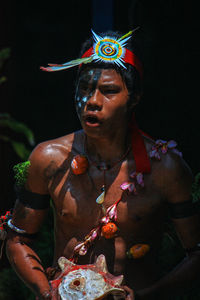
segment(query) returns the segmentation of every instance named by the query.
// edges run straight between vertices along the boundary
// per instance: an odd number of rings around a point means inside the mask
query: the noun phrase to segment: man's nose
[[[96,110],[100,111],[102,108],[103,101],[102,96],[99,90],[97,89],[90,95],[86,105],[86,110],[90,110],[94,111]]]

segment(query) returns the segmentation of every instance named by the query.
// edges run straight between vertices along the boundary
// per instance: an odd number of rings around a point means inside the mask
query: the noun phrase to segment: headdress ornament
[[[106,63],[111,63],[115,64],[120,67],[126,68],[125,64],[130,64],[136,68],[142,78],[142,65],[140,61],[136,55],[131,51],[124,47],[129,39],[130,39],[133,32],[139,28],[135,28],[137,29],[130,31],[126,34],[119,38],[118,39],[113,37],[108,36],[102,37],[98,35],[92,30],[94,42],[93,46],[84,53],[81,58],[62,64],[48,64],[48,67],[40,67],[42,70],[51,72],[52,71],[58,71],[67,69],[78,65],[85,64],[93,62],[98,62],[100,61]]]

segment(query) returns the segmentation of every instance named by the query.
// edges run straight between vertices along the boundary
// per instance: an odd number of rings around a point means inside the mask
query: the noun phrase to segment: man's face
[[[77,112],[84,130],[88,135],[104,135],[115,130],[121,126],[126,125],[128,121],[127,106],[128,101],[129,97],[128,91],[125,83],[122,79],[121,75],[113,69],[86,69],[81,73],[77,87],[75,100]]]

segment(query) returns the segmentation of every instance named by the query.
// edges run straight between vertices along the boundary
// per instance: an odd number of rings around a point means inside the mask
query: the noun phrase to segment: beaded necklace
[[[131,145],[130,145],[120,158],[115,161],[115,162],[111,164],[107,164],[104,162],[100,162],[98,163],[90,159],[89,155],[87,154],[88,152],[86,148],[86,139],[85,137],[84,146],[84,152],[90,164],[90,165],[94,165],[98,170],[103,172],[103,183],[100,189],[101,193],[97,198],[96,201],[97,204],[100,204],[104,213],[104,215],[106,211],[103,204],[104,202],[106,191],[106,171],[107,171],[113,168],[121,162],[123,162],[129,153],[131,149]]]
[[[151,169],[151,166],[142,135],[137,125],[135,119],[134,114],[133,116],[130,127],[132,135],[132,148],[133,154],[135,161],[136,166],[136,170],[131,173],[130,176],[132,178],[132,182],[125,182],[120,186],[122,190],[130,191],[136,193],[136,188],[137,184],[143,187],[144,186],[143,179],[143,173],[150,173]],[[102,236],[106,238],[111,238],[115,236],[117,229],[117,227],[115,223],[117,219],[117,205],[122,200],[122,195],[119,199],[114,202],[114,204],[107,208],[107,211],[103,207],[104,215],[99,221],[97,226],[90,231],[88,235],[85,236],[84,241],[78,244],[74,249],[73,254],[71,260],[77,261],[79,255],[85,255],[92,244],[96,239]],[[108,168],[97,164],[89,160],[91,164],[95,164],[97,168],[103,171],[103,176],[104,178],[102,188],[102,192],[96,200],[97,204],[101,204],[104,202],[105,192],[105,173],[108,169]],[[131,148],[130,145],[126,151],[120,159],[116,161],[112,167],[122,161],[128,154]],[[72,171],[78,167],[77,160],[77,155],[72,161]],[[85,162],[84,165],[84,171],[87,171],[88,166]],[[87,156],[82,156],[84,162],[88,160]]]

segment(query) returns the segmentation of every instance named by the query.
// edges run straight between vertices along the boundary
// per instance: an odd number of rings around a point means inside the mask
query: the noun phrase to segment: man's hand
[[[46,291],[42,293],[41,294],[39,297],[36,297],[36,300],[52,300],[53,298],[52,299],[52,295],[51,291]]]
[[[128,286],[124,285],[125,286],[120,287],[124,289],[125,292],[125,296],[126,295],[124,299],[127,300],[136,300],[135,296],[134,295],[134,291],[130,288]]]

